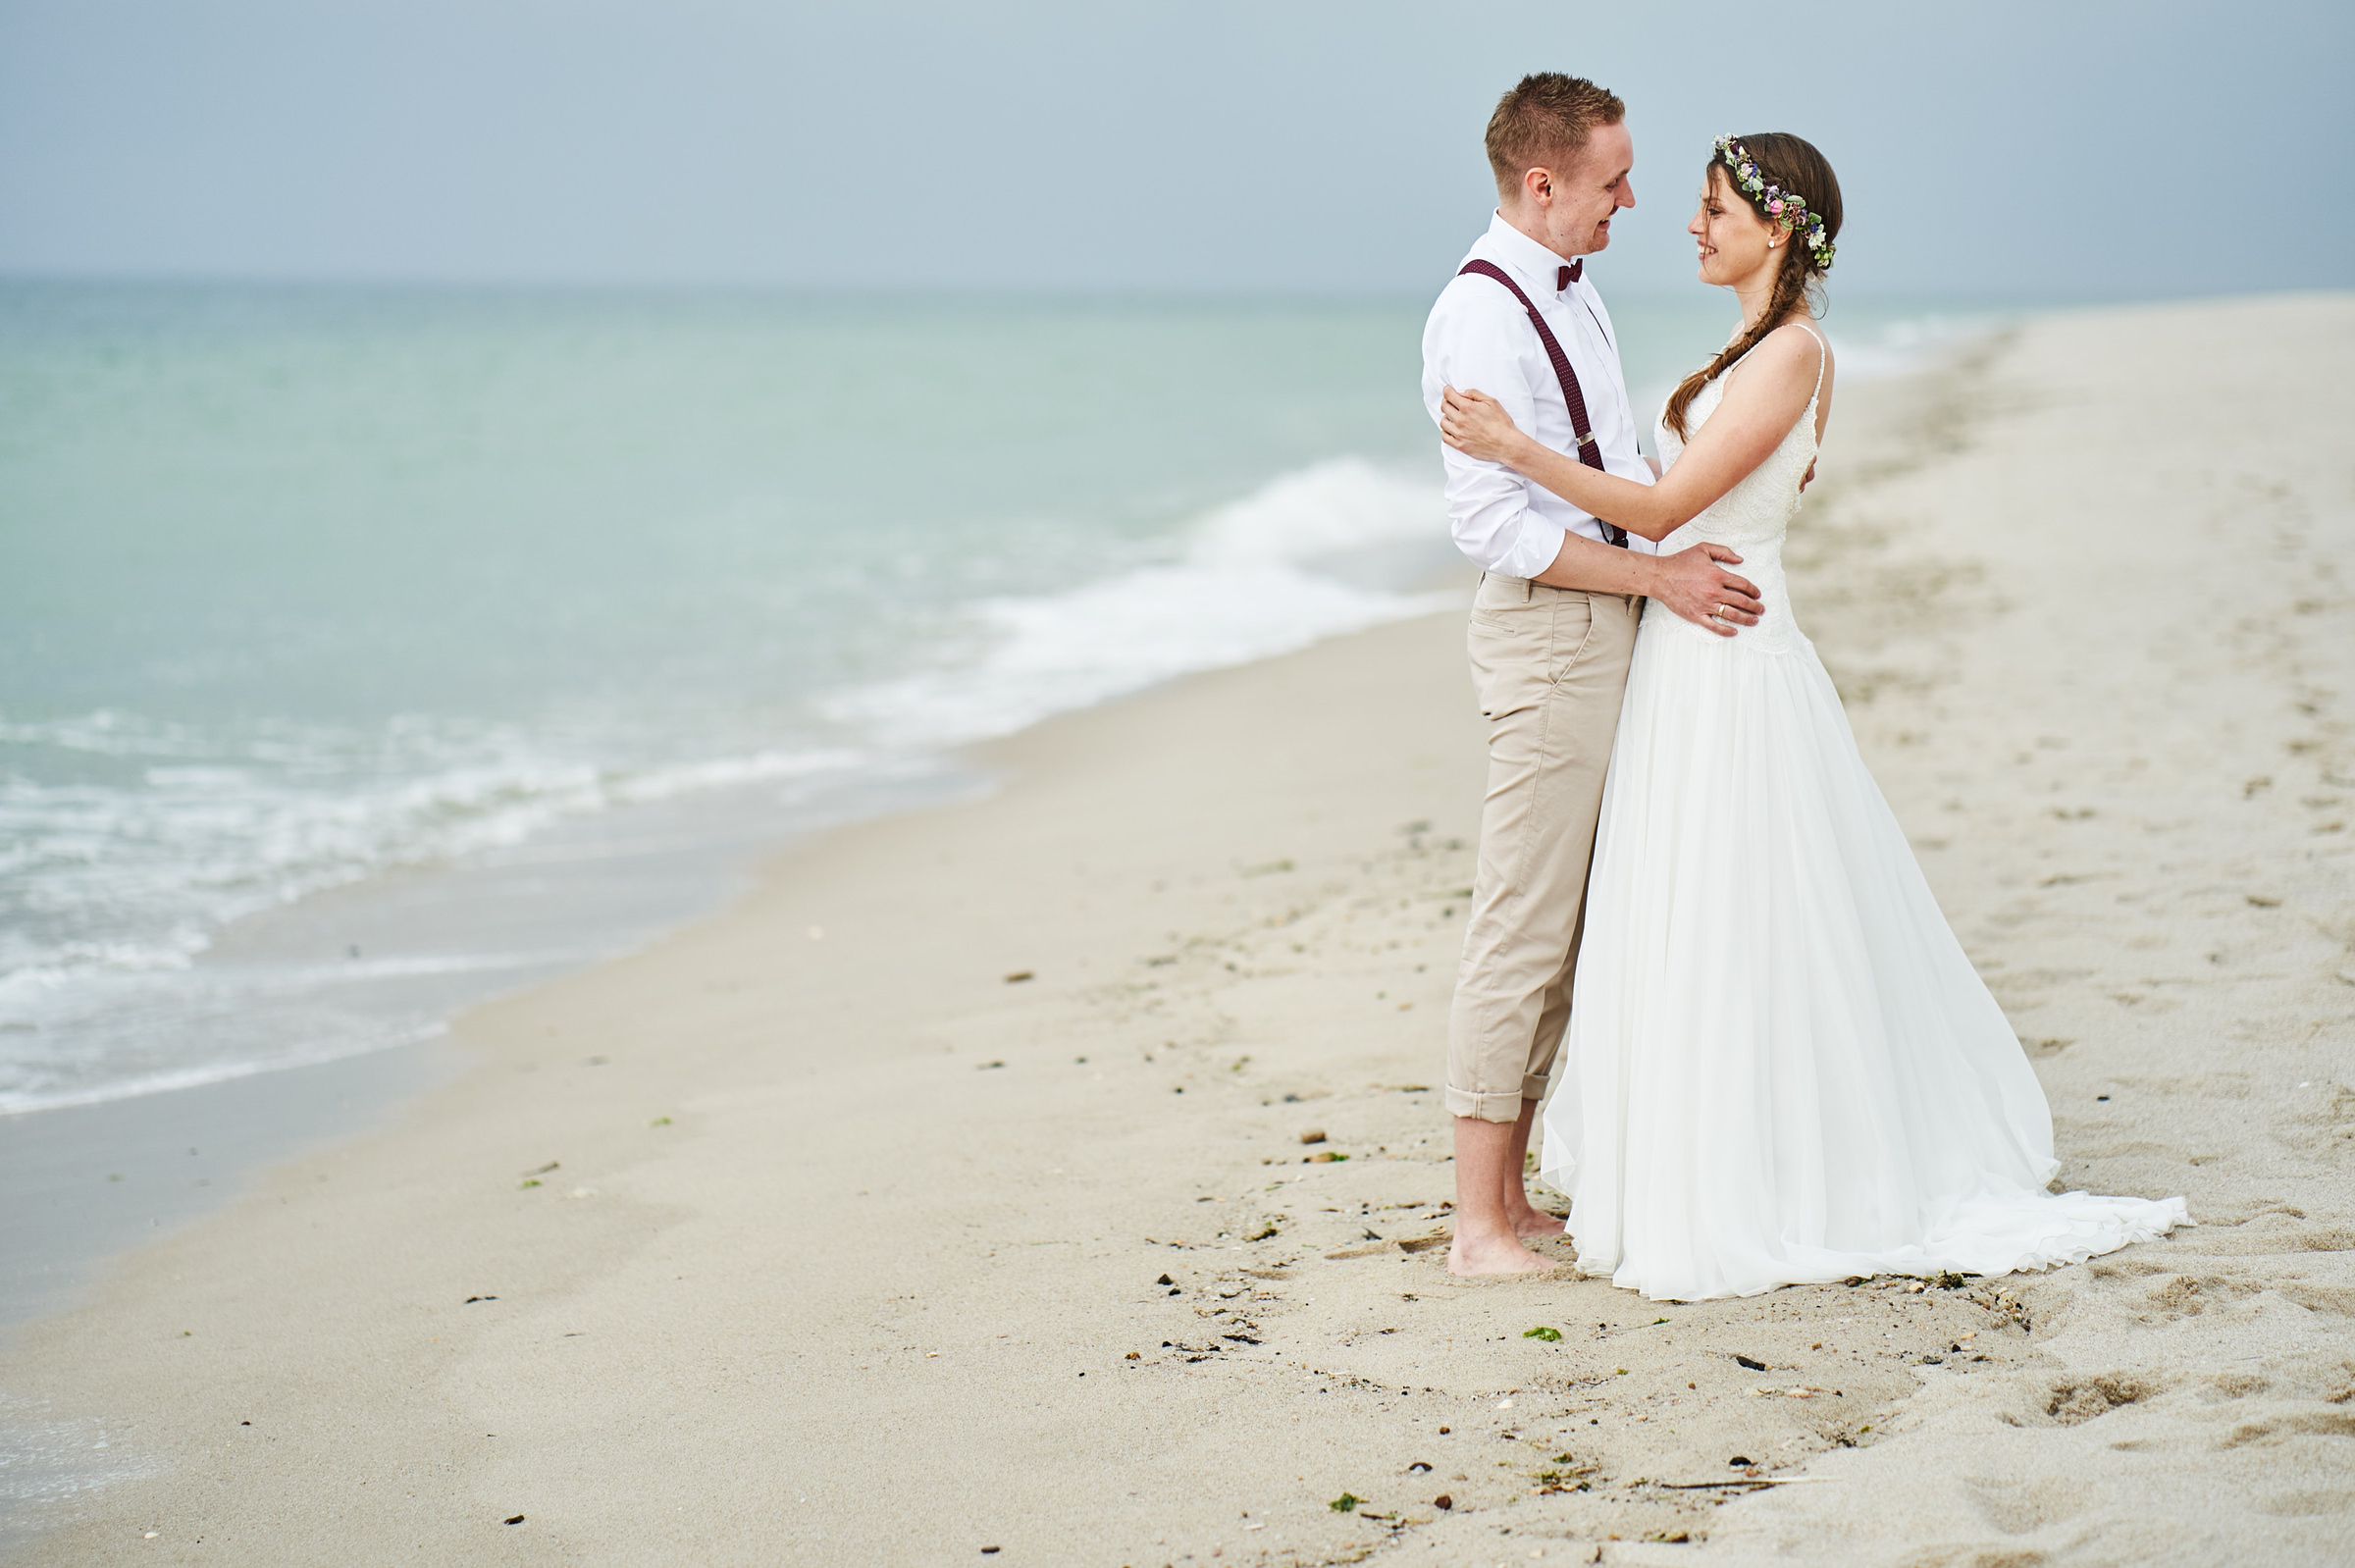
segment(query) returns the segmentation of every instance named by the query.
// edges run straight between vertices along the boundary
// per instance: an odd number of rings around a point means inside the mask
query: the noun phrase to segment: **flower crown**
[[[1766,183],[1759,169],[1745,147],[1731,134],[1719,136],[1714,144],[1720,160],[1732,170],[1734,183],[1772,221],[1792,234],[1803,234],[1819,271],[1828,271],[1832,265],[1836,247],[1831,243],[1821,219],[1809,212],[1803,197]]]

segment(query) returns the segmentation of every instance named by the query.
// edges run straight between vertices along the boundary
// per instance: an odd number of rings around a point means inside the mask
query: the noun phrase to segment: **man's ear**
[[[1521,183],[1525,197],[1534,205],[1542,207],[1549,205],[1553,190],[1553,177],[1550,170],[1541,167],[1526,170]]]

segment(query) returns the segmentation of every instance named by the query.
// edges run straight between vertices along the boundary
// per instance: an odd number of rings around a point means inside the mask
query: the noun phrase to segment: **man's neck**
[[[1534,209],[1520,208],[1510,211],[1499,207],[1495,215],[1523,235],[1566,261],[1577,261],[1585,252],[1567,252],[1546,236],[1542,224],[1542,213]]]

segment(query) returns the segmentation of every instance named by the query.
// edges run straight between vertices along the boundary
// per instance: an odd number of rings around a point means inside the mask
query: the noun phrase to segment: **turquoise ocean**
[[[993,300],[15,282],[0,285],[0,1115],[104,1101],[373,1051],[430,1034],[464,1003],[628,948],[721,900],[760,850],[810,826],[983,787],[952,749],[1194,670],[1242,662],[1433,607],[1449,566],[1436,438],[1416,395],[1423,302]],[[1697,292],[1689,303],[1613,302],[1639,409],[1724,339],[1731,304]],[[1912,306],[1833,311],[1848,388],[1985,320],[1984,312]]]

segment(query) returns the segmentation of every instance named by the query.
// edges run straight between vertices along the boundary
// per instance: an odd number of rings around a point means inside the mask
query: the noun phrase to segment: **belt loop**
[[[1524,579],[1524,597],[1525,602],[1534,601],[1534,590],[1536,585],[1535,580]]]

